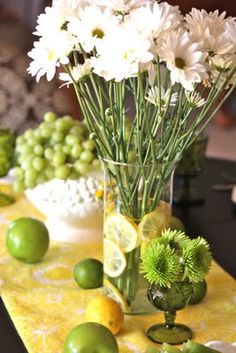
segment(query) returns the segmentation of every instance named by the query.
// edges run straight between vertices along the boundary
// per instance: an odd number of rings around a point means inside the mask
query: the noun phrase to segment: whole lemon
[[[91,322],[95,322],[103,325],[109,329],[115,335],[120,332],[124,319],[124,315],[118,303],[114,300],[104,295],[100,295],[93,298],[88,304],[86,308],[86,320]]]

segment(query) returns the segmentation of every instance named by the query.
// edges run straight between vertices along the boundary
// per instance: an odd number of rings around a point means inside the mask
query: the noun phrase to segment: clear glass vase
[[[150,240],[156,237],[160,236],[162,230],[170,227],[173,175],[175,162],[160,164],[156,163],[149,165],[124,164],[103,160],[105,174],[104,187],[104,290],[106,294],[119,302],[124,312],[128,314],[142,314],[149,313],[155,310],[148,300],[147,295],[148,282],[144,278],[140,269],[140,256]]]

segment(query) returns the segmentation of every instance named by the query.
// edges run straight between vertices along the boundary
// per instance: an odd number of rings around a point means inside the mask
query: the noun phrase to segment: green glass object
[[[192,287],[193,291],[192,296],[190,300],[189,304],[194,305],[192,304],[197,304],[201,302],[205,296],[207,292],[207,283],[204,279],[203,281],[196,283],[192,283]]]
[[[14,143],[15,139],[13,133],[8,129],[0,128],[0,177],[2,177],[6,175],[11,167],[13,162],[14,147]],[[14,198],[11,196],[4,193],[0,192],[0,207],[8,205],[14,202]]]
[[[192,333],[191,329],[184,325],[177,323],[175,323],[176,311],[181,309],[185,307],[189,302],[191,298],[192,292],[192,286],[189,282],[185,281],[175,282],[169,287],[165,287],[159,286],[154,284],[149,287],[147,294],[150,301],[158,310],[164,311],[165,323],[161,324],[157,324],[149,328],[147,332],[147,336],[153,341],[159,343],[167,343],[173,345],[180,344],[186,341],[192,337]]]
[[[190,204],[198,204],[204,202],[204,198],[200,196],[196,191],[192,185],[192,180],[196,177],[202,172],[204,164],[206,148],[207,148],[208,138],[206,134],[200,134],[190,146],[184,153],[180,161],[177,166],[175,171],[175,175],[179,181],[179,186],[176,190],[174,197],[174,201],[177,205]]]

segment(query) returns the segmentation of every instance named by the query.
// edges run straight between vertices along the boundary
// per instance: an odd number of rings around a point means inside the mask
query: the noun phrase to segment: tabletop
[[[232,276],[236,278],[236,258],[235,254],[236,218],[236,206],[231,201],[231,191],[220,192],[213,190],[212,186],[218,184],[227,183],[227,175],[236,178],[236,163],[212,159],[206,160],[204,171],[195,181],[197,193],[204,195],[205,203],[194,206],[174,207],[174,214],[180,217],[184,223],[188,233],[192,236],[201,235],[207,238],[211,246],[214,258]],[[1,352],[6,353],[27,353],[27,352],[6,310],[2,301],[0,299],[0,340]]]

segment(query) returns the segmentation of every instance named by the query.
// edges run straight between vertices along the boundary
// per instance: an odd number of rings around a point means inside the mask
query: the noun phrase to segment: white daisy
[[[34,33],[35,35],[47,37],[50,33],[59,31],[63,29],[63,27],[67,22],[70,17],[78,16],[78,10],[81,5],[82,0],[54,0],[52,6],[45,8],[45,12],[38,17],[37,22],[36,30]]]
[[[204,10],[191,9],[193,10],[190,13],[186,15],[185,19],[186,21],[186,26],[190,33],[190,34],[194,41],[198,42],[202,42],[205,50],[209,52],[211,56],[216,54],[221,55],[232,53],[233,48],[232,43],[230,38],[227,34],[225,30],[225,26],[228,20],[225,17],[226,13],[219,14],[219,11],[212,12],[208,13]]]
[[[178,96],[178,95],[176,92],[171,94],[171,99],[170,96],[170,89],[165,90],[164,87],[161,87],[161,101],[160,99],[159,88],[158,86],[154,86],[149,89],[146,97],[144,98],[149,102],[157,107],[161,104],[161,109],[165,109],[167,107],[168,101],[170,106],[174,106],[177,100]],[[170,98],[170,102],[169,100]]]
[[[195,92],[185,91],[185,95],[188,101],[192,107],[198,108],[202,106],[206,103],[205,99],[201,97],[201,96],[198,92],[194,91]]]
[[[98,54],[98,58],[92,58],[92,63],[95,73],[103,77],[107,80],[115,79],[117,81],[136,75],[139,69],[140,64],[149,62],[153,59],[153,55],[149,52],[150,46],[150,42],[145,38],[143,38],[136,28],[129,23],[122,27],[114,31],[101,41],[97,47]]]
[[[226,34],[230,39],[234,46],[234,51],[236,51],[236,20],[235,18],[231,18],[227,20],[225,24],[225,32]]]
[[[77,37],[78,41],[86,52],[91,52],[98,43],[105,38],[106,35],[113,32],[118,24],[118,20],[112,13],[109,9],[103,10],[96,6],[88,6],[79,10],[79,18],[70,18],[68,25],[68,31]]]
[[[193,42],[188,34],[180,30],[176,32],[169,33],[165,41],[162,45],[159,52],[161,59],[165,61],[167,67],[170,71],[170,76],[172,84],[179,83],[186,89],[192,91],[194,87],[193,86],[194,83],[199,82],[207,78],[207,68],[204,62],[207,55],[202,49],[202,47],[200,43]]]
[[[46,41],[44,37],[38,41],[34,43],[34,48],[27,55],[33,59],[29,66],[28,71],[32,76],[36,76],[36,81],[38,82],[42,76],[46,74],[48,81],[52,80],[56,72],[56,68],[60,66],[60,64],[68,64],[69,62],[68,56],[73,49],[74,45],[74,41],[71,35],[65,31],[60,31],[62,32],[58,32],[54,39],[51,35]]]
[[[182,17],[181,18],[180,12],[177,6],[172,6],[165,2],[161,3],[155,3],[152,7],[150,6],[142,7],[134,11],[130,15],[131,21],[135,23],[140,32],[144,34],[151,41],[154,48],[159,45],[160,40],[167,32],[177,28],[180,25]]]
[[[83,64],[78,64],[71,69],[71,75],[70,75],[67,73],[60,73],[59,78],[60,80],[65,81],[67,82],[61,86],[73,84],[74,81],[77,82],[79,81],[90,74],[92,69],[91,62],[88,58]]]

